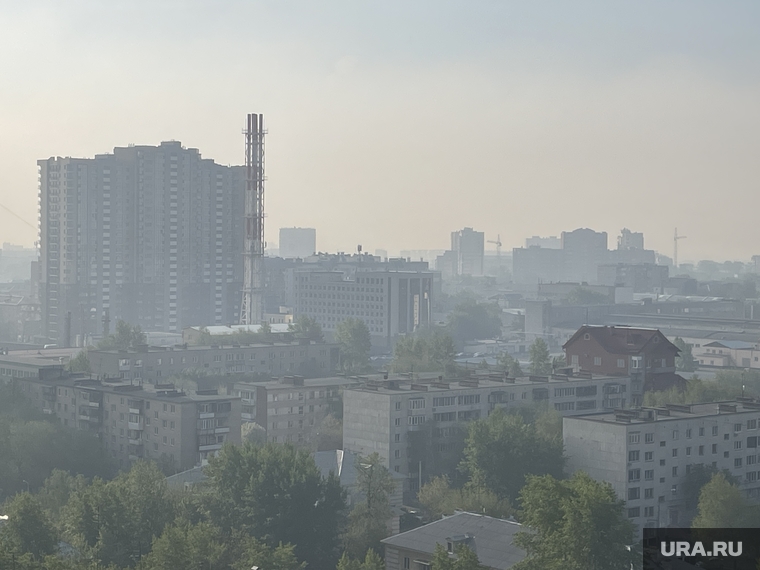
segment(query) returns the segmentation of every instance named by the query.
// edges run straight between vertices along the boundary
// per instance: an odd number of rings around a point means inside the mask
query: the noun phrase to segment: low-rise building
[[[494,374],[486,377],[448,382],[438,378],[412,380],[400,377],[380,381],[370,380],[360,385],[345,388],[343,394],[343,449],[366,455],[376,452],[383,458],[388,469],[407,478],[407,491],[412,494],[432,476],[453,473],[459,462],[464,440],[464,426],[469,421],[486,417],[497,408],[512,409],[528,405],[543,405],[564,415],[630,407],[631,402],[640,398],[641,385],[627,377],[593,376],[589,374],[574,376],[557,375],[508,378],[503,374]]]
[[[455,552],[460,545],[465,545],[473,551],[484,568],[495,570],[508,570],[525,558],[526,552],[514,543],[515,535],[522,530],[522,526],[515,522],[467,512],[458,512],[453,515],[417,528],[384,539],[386,570],[430,570],[434,553],[438,545],[444,546],[452,559],[456,557]]]
[[[328,376],[333,374],[338,361],[338,348],[336,344],[310,342],[303,340],[294,342],[280,342],[246,345],[189,346],[185,344],[164,348],[145,345],[127,350],[92,350],[88,352],[93,374],[103,377],[136,380],[146,383],[160,383],[172,376],[192,371],[212,376],[231,375],[268,375],[297,374],[310,377]]]
[[[219,394],[214,390],[187,393],[177,390],[171,384],[141,385],[120,380],[103,381],[84,375],[70,374],[63,369],[63,365],[32,357],[26,358],[2,356],[0,360],[0,381],[11,382],[39,409],[44,413],[56,416],[64,426],[86,431],[98,436],[104,449],[120,467],[127,468],[132,462],[142,458],[154,459],[168,470],[181,471],[202,463],[226,442],[241,443],[240,398]]]
[[[711,466],[731,473],[747,497],[760,498],[760,467],[758,457],[760,402],[748,399],[738,401],[687,405],[669,405],[664,408],[645,408],[638,410],[610,412],[563,418],[563,437],[569,472],[584,471],[595,479],[610,483],[620,499],[626,500],[626,515],[640,530],[645,527],[687,526],[692,515],[688,506],[695,503],[695,497],[686,497],[684,482],[693,468],[698,465]]]
[[[306,445],[311,443],[322,420],[329,414],[338,417],[342,417],[342,389],[359,384],[360,380],[355,378],[337,377],[307,379],[301,376],[287,376],[280,379],[258,382],[237,381],[233,386],[233,394],[242,399],[242,421],[247,422],[254,422],[266,431],[267,441],[275,443],[290,443]]]
[[[568,365],[577,370],[600,374],[628,376],[643,382],[644,390],[661,390],[685,386],[685,379],[677,374],[675,359],[681,351],[657,329],[651,329],[615,326],[584,325],[563,345]],[[642,399],[633,403],[640,406]]]

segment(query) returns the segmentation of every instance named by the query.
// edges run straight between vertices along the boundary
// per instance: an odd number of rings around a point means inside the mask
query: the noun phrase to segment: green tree
[[[338,324],[336,328],[335,338],[339,346],[341,358],[341,366],[344,372],[351,373],[361,372],[367,368],[369,360],[369,355],[371,348],[371,339],[369,329],[362,319],[348,318]]]
[[[70,360],[67,366],[68,370],[75,373],[79,372],[90,373],[92,372],[91,364],[89,358],[88,354],[86,350],[83,350],[78,353],[76,357]]]
[[[644,405],[652,407],[663,406],[667,404],[689,404],[714,402],[734,399],[742,395],[742,376],[726,375],[722,376],[723,370],[716,375],[715,381],[704,381],[695,375],[687,381],[685,391],[674,387],[666,391],[646,392],[644,396]],[[747,393],[753,393],[748,388]]]
[[[552,372],[552,364],[547,344],[542,338],[537,338],[532,344],[529,350],[530,361],[531,365],[531,374],[536,375],[544,375]]]
[[[306,563],[298,561],[295,551],[295,547],[291,544],[279,544],[272,549],[263,542],[251,537],[246,537],[241,542],[241,554],[236,555],[237,562],[233,564],[233,570],[250,570],[253,566],[257,566],[261,569],[266,570],[302,570],[306,567]]]
[[[758,507],[754,505],[750,506],[743,497],[739,488],[728,480],[724,473],[716,473],[701,489],[698,505],[698,512],[692,523],[692,528],[758,528],[760,521],[758,514]]]
[[[607,304],[612,301],[608,295],[583,287],[579,286],[570,291],[566,299],[567,304],[572,305],[596,305]]]
[[[477,339],[486,339],[498,337],[501,333],[501,308],[495,303],[483,304],[471,299],[466,299],[457,305],[448,317],[447,324],[451,337],[457,345],[462,346],[465,341]]]
[[[88,486],[74,493],[65,508],[62,517],[67,539],[77,548],[91,553],[101,562],[107,564],[113,563],[123,567],[132,565],[143,555],[148,553],[154,538],[160,536],[165,526],[175,519],[176,507],[167,488],[165,477],[156,464],[148,461],[142,461],[135,464],[128,472],[122,473],[112,481],[106,482],[97,478]]]
[[[294,322],[289,325],[288,329],[298,338],[303,338],[317,342],[323,342],[324,338],[322,329],[321,327],[315,318],[307,315],[299,315]]]
[[[394,372],[442,372],[447,376],[456,374],[456,366],[454,362],[456,349],[453,341],[449,335],[440,331],[436,331],[431,334],[423,335],[407,335],[398,339],[394,348],[394,359],[391,365]]]
[[[146,336],[142,331],[139,325],[133,326],[122,320],[118,320],[115,333],[104,338],[98,343],[97,348],[101,350],[126,350],[146,343]]]
[[[392,516],[390,505],[390,497],[395,488],[394,480],[387,468],[383,464],[382,458],[376,452],[366,457],[358,456],[356,461],[357,477],[357,490],[363,499],[353,507],[349,514],[348,521],[348,527],[344,536],[345,549],[349,556],[358,559],[365,557],[370,549],[378,550],[382,548],[381,540],[388,536],[388,524]]]
[[[514,566],[514,570],[629,570],[636,557],[628,547],[632,544],[634,533],[633,525],[625,518],[623,512],[624,502],[618,499],[609,484],[595,481],[583,472],[578,472],[570,480],[560,481],[548,475],[529,477],[527,483],[520,493],[522,508],[522,522],[530,531],[522,531],[515,537],[515,543],[526,550],[526,558]]]
[[[513,514],[513,510],[508,500],[500,498],[491,490],[468,483],[462,489],[451,488],[448,478],[444,477],[436,477],[422,487],[418,493],[418,501],[422,506],[428,518],[434,520],[438,519],[445,515],[450,515],[458,510],[479,513],[498,518],[505,518]]]
[[[551,365],[551,369],[552,373],[556,372],[559,369],[567,367],[567,364],[565,354],[552,358]]]
[[[464,544],[457,546],[456,553],[452,556],[440,543],[436,545],[431,562],[431,570],[484,570],[484,568],[479,562],[477,556],[474,551]]]
[[[515,378],[523,377],[523,373],[519,361],[514,358],[507,352],[502,352],[497,359],[497,369],[507,372],[510,377]]]
[[[0,532],[0,541],[9,544],[12,550],[20,554],[27,553],[38,559],[52,553],[56,550],[58,542],[57,532],[37,499],[29,493],[24,492],[17,495],[7,504],[5,510],[8,520]]]
[[[201,522],[195,525],[184,523],[167,526],[159,537],[154,540],[151,551],[140,566],[148,570],[226,570],[230,563],[230,554],[219,529],[208,523]]]
[[[548,474],[561,478],[564,464],[562,439],[554,437],[547,437],[539,432],[534,424],[526,424],[521,416],[506,414],[502,409],[497,409],[486,418],[472,422],[470,424],[461,468],[468,474],[472,483],[481,488],[491,489],[498,497],[514,500],[525,483],[527,476]]]
[[[318,567],[332,567],[337,563],[341,514],[345,508],[345,495],[336,476],[323,479],[310,454],[291,445],[268,444],[259,447],[246,442],[242,447],[227,445],[210,461],[206,471],[209,477],[208,486],[212,498],[208,507],[212,521],[226,533],[235,529],[261,540],[273,548],[281,544],[294,544],[298,559]]]
[[[677,369],[686,372],[694,372],[697,368],[697,364],[693,356],[691,346],[686,343],[682,338],[676,337],[672,343],[680,350],[679,356],[676,359],[676,365]]]

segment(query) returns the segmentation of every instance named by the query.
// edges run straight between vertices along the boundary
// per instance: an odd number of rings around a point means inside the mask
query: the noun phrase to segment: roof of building
[[[262,348],[266,347],[273,348],[290,348],[304,345],[300,340],[290,342],[278,341],[280,342],[241,344],[237,345],[227,344],[222,344],[222,339],[219,339],[219,344],[211,346],[199,345],[150,346],[146,345],[142,348],[132,348],[125,350],[112,349],[104,350],[93,349],[91,352],[99,353],[122,354],[143,354],[147,352],[152,353],[170,353],[174,351],[207,351],[223,349],[258,348]],[[311,341],[305,345],[325,345],[329,343]]]
[[[648,407],[637,409],[602,412],[584,415],[566,416],[563,421],[590,421],[621,425],[640,425],[666,421],[674,421],[688,419],[714,417],[731,413],[760,413],[760,401],[750,398],[710,403],[680,405],[676,404],[669,404],[664,407],[652,408]]]
[[[580,375],[570,376],[555,374],[548,376],[533,376],[513,378],[507,377],[502,373],[486,375],[478,375],[463,379],[441,379],[437,377],[415,377],[414,381],[405,376],[397,376],[386,379],[370,379],[357,385],[346,388],[347,391],[359,391],[389,395],[445,392],[453,390],[464,390],[476,388],[495,389],[518,385],[528,388],[541,388],[550,385],[555,386],[559,384],[590,382],[602,382],[607,381],[619,383],[625,380],[627,376],[593,375],[589,373],[584,373]]]
[[[657,329],[596,325],[583,325],[562,347],[566,348],[587,333],[595,340],[610,354],[622,354],[635,355],[641,353],[650,343],[659,342],[655,339],[662,339],[667,347],[678,353],[677,347],[673,344]]]
[[[59,368],[63,367],[63,362],[59,361],[59,357],[46,358],[40,355],[15,355],[7,354],[5,355],[0,355],[0,362],[5,364],[22,365],[34,366],[40,368]]]
[[[719,341],[715,341],[708,343],[702,346],[709,347],[721,347],[736,350],[751,350],[755,348],[755,344],[739,340],[721,340]]]
[[[446,548],[448,540],[454,537],[467,537],[466,543],[476,554],[480,563],[486,567],[501,570],[509,569],[525,558],[525,551],[514,544],[514,537],[523,527],[515,522],[466,512],[459,512],[453,515],[423,526],[382,540],[386,545],[432,555],[438,543]]]
[[[241,380],[235,383],[236,386],[241,385],[264,387],[270,390],[276,390],[281,389],[285,390],[301,388],[315,388],[333,386],[348,386],[357,384],[361,381],[355,377],[346,377],[342,376],[336,377],[318,378],[286,377],[280,378],[272,378],[271,380],[251,381]]]
[[[203,329],[213,336],[221,335],[225,335],[244,332],[253,333],[259,332],[261,328],[261,324],[254,324],[250,325],[213,325],[204,327],[198,326],[192,326],[186,328],[196,331]],[[286,333],[290,330],[288,324],[278,323],[270,325],[272,333]]]
[[[191,485],[199,484],[208,480],[208,476],[204,472],[202,466],[197,466],[188,470],[166,477],[167,484],[171,487],[183,487],[188,484]]]

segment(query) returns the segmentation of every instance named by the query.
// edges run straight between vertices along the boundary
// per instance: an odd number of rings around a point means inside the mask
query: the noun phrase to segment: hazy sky
[[[37,217],[37,160],[53,155],[90,157],[130,143],[149,144],[175,139],[224,164],[240,164],[244,157],[242,130],[246,112],[264,113],[267,126],[267,240],[276,241],[280,226],[316,226],[319,250],[387,250],[448,248],[450,231],[471,225],[491,239],[500,234],[505,248],[522,245],[528,235],[553,235],[582,226],[609,232],[611,248],[621,227],[644,232],[647,245],[671,256],[673,227],[689,237],[680,243],[680,259],[746,259],[760,252],[760,2],[651,1],[543,2],[411,0],[359,1],[91,1],[45,2],[0,0],[0,202],[34,224]],[[0,241],[31,244],[37,233],[0,208]]]

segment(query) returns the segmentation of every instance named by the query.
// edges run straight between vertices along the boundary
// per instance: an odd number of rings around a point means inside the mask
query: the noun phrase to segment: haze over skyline
[[[760,145],[760,41],[756,33],[760,8],[756,3],[651,2],[623,5],[596,2],[521,4],[420,1],[416,3],[286,2],[96,2],[0,4],[0,126],[0,202],[34,224],[37,218],[37,160],[51,156],[91,157],[131,143],[154,145],[172,138],[223,164],[243,163],[242,129],[246,112],[264,113],[267,128],[266,240],[276,242],[280,226],[317,227],[320,251],[353,251],[360,242],[365,250],[446,249],[450,232],[471,225],[493,239],[499,234],[505,249],[523,245],[525,237],[555,235],[583,226],[608,232],[610,248],[622,226],[645,233],[646,246],[671,256],[673,227],[689,238],[679,243],[679,259],[747,259],[760,251],[758,168]],[[0,240],[31,245],[36,238],[32,229],[0,208]]]

